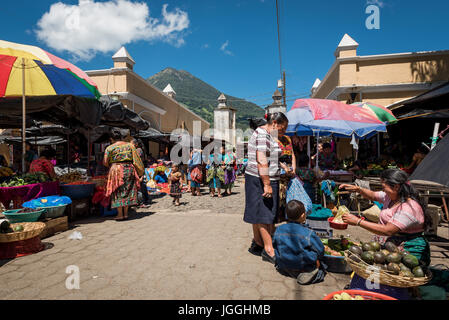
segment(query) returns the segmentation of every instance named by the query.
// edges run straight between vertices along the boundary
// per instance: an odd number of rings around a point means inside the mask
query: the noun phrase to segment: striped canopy
[[[353,137],[361,139],[370,137],[378,132],[386,132],[386,125],[369,112],[356,106],[348,105],[333,100],[319,99],[298,99],[286,115],[289,121],[286,135],[313,136],[318,132],[320,136],[333,135],[341,137]]]
[[[392,112],[392,111],[387,108],[380,105],[369,102],[358,102],[351,104],[362,108],[363,108],[368,111],[378,119],[383,122],[387,124],[392,124],[397,123],[397,119]]]
[[[101,97],[96,84],[89,78],[87,74],[77,67],[70,63],[60,58],[55,56],[40,48],[33,46],[19,44],[0,40],[0,98],[15,97],[21,97],[23,92],[22,77],[23,68],[25,70],[25,96],[39,96],[70,95],[88,98],[93,98],[97,99]]]

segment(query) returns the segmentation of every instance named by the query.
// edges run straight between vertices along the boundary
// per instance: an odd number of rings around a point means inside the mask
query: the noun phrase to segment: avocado
[[[410,271],[411,273],[411,269],[406,266],[401,262],[400,264],[399,262],[399,265],[401,269],[401,271]]]
[[[420,266],[418,266],[412,269],[414,270],[412,271],[414,276],[417,277],[425,277],[424,272]]]
[[[359,256],[362,256],[360,255],[364,252],[363,251],[359,246],[354,245],[352,246],[351,246],[349,250],[350,252],[355,254]]]
[[[364,251],[361,256],[362,260],[368,264],[372,265],[374,262],[374,255],[372,251]]]
[[[395,263],[392,262],[388,264],[387,269],[387,270],[392,272],[393,274],[398,275],[399,275],[400,271],[401,271],[400,266],[396,263]]]
[[[386,261],[389,263],[393,263],[397,264],[401,262],[402,258],[402,256],[398,253],[390,253],[390,254],[386,256]]]
[[[389,252],[394,253],[399,251],[397,247],[394,243],[390,242],[386,242],[385,245],[385,247]]]
[[[23,225],[17,225],[13,227],[14,232],[20,232],[24,231],[24,229]]]
[[[379,264],[383,264],[384,263],[386,259],[385,255],[381,252],[375,252],[374,257],[374,262]]]
[[[370,243],[363,243],[362,247],[363,251],[372,251],[372,247],[371,247]]]
[[[419,261],[418,260],[414,255],[409,254],[402,257],[402,263],[409,268],[412,269],[418,266],[419,265]]]
[[[375,241],[371,241],[373,242],[370,242],[370,245],[373,251],[380,251],[381,247],[379,243]]]
[[[382,249],[381,252],[386,256],[390,254],[390,251],[386,250],[387,249]]]
[[[400,276],[405,277],[409,277],[413,278],[414,276],[412,272],[410,271],[405,270],[401,270],[399,274]]]

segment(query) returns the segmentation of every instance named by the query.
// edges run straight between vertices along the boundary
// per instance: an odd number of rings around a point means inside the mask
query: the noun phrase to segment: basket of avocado
[[[25,222],[23,223],[17,223],[11,224],[7,230],[0,232],[0,243],[5,243],[18,241],[22,241],[36,237],[45,229],[46,225],[42,222]]]
[[[323,261],[328,267],[327,271],[334,273],[351,273],[352,271],[351,267],[348,264],[345,259],[345,251],[349,250],[353,245],[359,245],[358,243],[350,241],[348,238],[341,236],[340,238],[328,239],[321,239],[324,246],[324,254]]]
[[[375,241],[364,243],[360,246],[352,246],[349,250],[345,252],[345,259],[348,263],[354,272],[364,279],[369,279],[372,281],[377,281],[381,284],[396,287],[405,288],[422,286],[426,284],[431,280],[432,276],[431,272],[424,266],[420,265],[419,261],[415,256],[405,251],[401,251],[393,242],[386,242],[384,246]]]

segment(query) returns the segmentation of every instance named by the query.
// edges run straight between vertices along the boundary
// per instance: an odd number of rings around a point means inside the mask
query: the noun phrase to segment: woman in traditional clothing
[[[38,159],[32,161],[30,165],[30,169],[29,172],[32,173],[41,172],[47,174],[50,178],[54,179],[57,177],[56,174],[54,170],[54,166],[50,160],[54,158],[56,153],[53,149],[48,149],[43,151]]]
[[[105,167],[110,167],[108,177],[106,196],[111,198],[111,208],[117,208],[118,212],[117,221],[122,221],[128,219],[128,208],[138,204],[138,190],[140,186],[140,178],[144,173],[144,169],[142,161],[133,144],[122,141],[122,136],[119,130],[113,130],[111,140],[111,145],[105,150],[104,163]]]
[[[215,190],[217,190],[218,196],[218,198],[222,198],[221,189],[222,185],[224,182],[224,171],[221,167],[220,162],[216,163],[214,156],[214,154],[210,154],[207,164],[206,168],[207,170],[207,176],[206,181],[209,185],[210,191],[210,196],[213,197],[215,196]]]
[[[236,179],[235,163],[236,159],[232,151],[230,151],[226,153],[224,147],[221,147],[221,152],[222,168],[224,171],[224,182],[222,185],[222,187],[227,194],[230,195],[232,194],[232,188]]]

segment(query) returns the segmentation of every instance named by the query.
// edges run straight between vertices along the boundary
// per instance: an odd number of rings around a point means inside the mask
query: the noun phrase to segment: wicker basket
[[[11,224],[11,229],[18,225],[22,225],[25,229],[21,232],[17,232],[5,234],[0,234],[0,243],[5,243],[26,240],[38,236],[46,227],[45,223],[41,222],[27,222],[23,223],[19,223]]]
[[[421,286],[427,284],[431,280],[432,276],[431,272],[429,270],[425,277],[416,278],[414,277],[406,277],[395,275],[388,271],[384,270],[379,270],[379,284],[395,287],[404,288],[416,287]],[[364,279],[368,279],[372,276],[372,272],[367,271],[367,267],[373,267],[360,259],[361,262],[357,263],[349,257],[354,254],[346,250],[345,255],[345,259],[350,266],[354,272]]]

